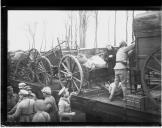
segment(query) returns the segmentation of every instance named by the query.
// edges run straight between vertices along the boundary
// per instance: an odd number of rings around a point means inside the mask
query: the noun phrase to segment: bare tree
[[[126,11],[126,43],[128,40],[128,28],[127,30],[128,24],[128,11]]]
[[[80,43],[80,47],[83,48],[85,47],[86,35],[87,28],[88,18],[87,11],[79,11],[79,16],[80,22],[79,29]]]
[[[32,39],[32,48],[35,48],[35,38],[37,25],[37,22],[35,22],[34,25],[34,30],[31,29],[31,25],[29,23],[28,26],[28,31]]]
[[[94,44],[96,49],[97,47],[97,38],[98,26],[98,11],[93,12],[95,13],[95,24],[96,22],[95,27],[96,25],[95,34],[95,41]]]
[[[116,17],[117,11],[115,11],[115,17],[114,30],[114,46],[116,46]]]

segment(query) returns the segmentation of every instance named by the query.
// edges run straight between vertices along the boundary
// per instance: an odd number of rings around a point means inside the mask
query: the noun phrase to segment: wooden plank
[[[161,117],[159,112],[159,114],[155,114],[146,112],[139,111],[128,108],[126,108],[123,106],[118,105],[118,106],[112,103],[113,104],[102,102],[101,100],[99,101],[95,100],[91,98],[90,99],[83,97],[76,96],[72,96],[71,102],[72,106],[73,107],[87,113],[95,114],[97,116],[104,117],[102,118],[107,118],[107,122],[108,120],[107,116],[108,117],[114,117],[112,116],[119,118],[117,119],[121,119],[118,121],[124,121],[124,119],[127,123],[127,121],[138,122],[154,122],[158,124],[160,124],[160,121]]]

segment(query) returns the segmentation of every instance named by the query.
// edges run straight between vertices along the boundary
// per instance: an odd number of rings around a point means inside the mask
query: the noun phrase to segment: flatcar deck
[[[108,99],[108,95],[104,93],[103,94],[102,91],[99,94],[95,95],[92,94],[94,93],[85,94],[76,96],[72,96],[71,100],[72,106],[72,108],[74,108],[84,112],[89,116],[91,117],[86,120],[91,122],[93,120],[92,117],[96,117],[97,115],[97,120],[95,121],[104,122],[153,122],[159,124],[160,124],[161,120],[161,112],[158,112],[154,110],[148,110],[142,111],[129,108],[127,108],[125,103],[120,97],[116,97],[111,103]],[[89,119],[91,120],[88,120]]]

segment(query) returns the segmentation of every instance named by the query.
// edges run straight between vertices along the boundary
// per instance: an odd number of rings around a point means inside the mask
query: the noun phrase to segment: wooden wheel
[[[76,92],[76,94],[79,94],[80,90],[81,91],[83,80],[83,72],[80,64],[76,58],[74,57],[76,56],[70,55],[65,55],[61,60],[59,66],[59,79],[61,83],[61,85],[67,87],[69,90],[69,92]]]
[[[51,80],[52,76],[52,70],[50,61],[44,56],[42,56],[38,58],[36,62],[35,68],[34,71],[35,69],[35,74],[37,79],[39,83],[44,84],[47,86]]]
[[[142,86],[145,93],[156,107],[160,107],[159,106],[161,103],[161,49],[159,48],[160,49],[156,50],[150,54],[146,60],[144,64],[144,65],[141,76],[142,78]]]

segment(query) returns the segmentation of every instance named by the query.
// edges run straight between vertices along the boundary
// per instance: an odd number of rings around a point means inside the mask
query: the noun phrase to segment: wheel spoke
[[[61,63],[66,71],[69,72],[69,70],[65,65],[63,62]]]
[[[80,73],[79,70],[78,72],[74,72],[73,75]]]
[[[79,89],[77,85],[74,80],[72,80],[74,84],[77,89],[78,91]]]
[[[73,73],[76,66],[76,64],[75,62],[72,68],[72,73]]]
[[[82,81],[77,78],[73,76],[72,78],[81,83],[81,82]]]
[[[150,90],[150,91],[154,90],[161,87],[159,86],[161,85],[159,85],[154,87],[148,90]]]
[[[68,73],[61,70],[59,71],[63,73],[67,75],[68,75]]]
[[[70,71],[70,66],[68,61],[66,57],[64,60],[66,62],[68,71]]]
[[[152,56],[151,56],[160,66],[161,64],[161,62],[156,58],[158,57]]]
[[[68,80],[65,86],[67,88],[69,82]]]
[[[158,73],[159,73],[161,72],[156,69],[147,65],[146,68],[150,69]]]
[[[72,92],[74,92],[74,83],[72,79],[71,83],[72,87]]]

